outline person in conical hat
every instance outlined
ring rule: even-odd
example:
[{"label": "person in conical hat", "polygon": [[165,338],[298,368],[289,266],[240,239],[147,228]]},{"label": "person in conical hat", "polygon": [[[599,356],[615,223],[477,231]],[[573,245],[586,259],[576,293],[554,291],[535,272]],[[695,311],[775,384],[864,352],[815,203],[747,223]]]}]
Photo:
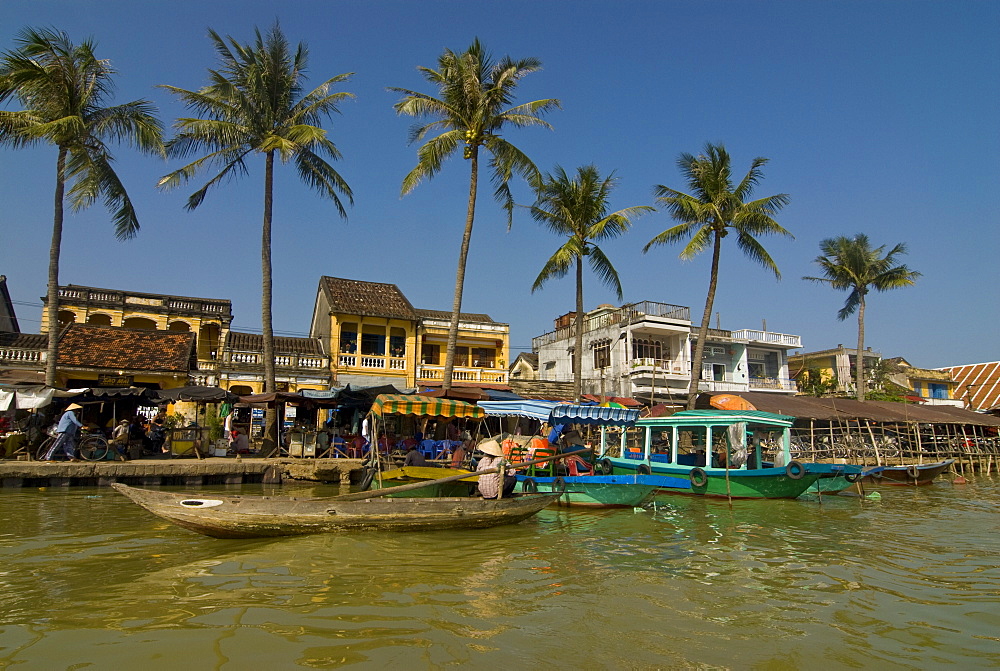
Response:
[{"label": "person in conical hat", "polygon": [[82,406],[73,402],[68,406],[58,422],[56,430],[58,436],[45,456],[43,460],[52,460],[61,450],[70,461],[80,461],[77,455],[76,442],[78,432],[83,425],[81,421],[76,414],[77,410],[82,410]]},{"label": "person in conical hat", "polygon": [[[501,496],[502,487],[502,498],[508,498],[513,492],[516,482],[513,469],[506,469],[506,473],[488,473],[479,476],[478,486],[480,493],[484,499],[495,499]],[[504,461],[502,448],[495,439],[487,439],[479,444],[477,449],[486,455],[479,460],[476,470],[482,471],[501,466]]]}]

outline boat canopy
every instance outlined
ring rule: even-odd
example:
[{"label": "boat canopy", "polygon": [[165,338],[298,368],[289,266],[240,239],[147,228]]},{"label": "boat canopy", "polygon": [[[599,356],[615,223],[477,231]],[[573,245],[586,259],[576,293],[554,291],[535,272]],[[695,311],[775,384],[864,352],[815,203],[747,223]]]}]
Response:
[{"label": "boat canopy", "polygon": [[437,417],[471,418],[476,419],[484,417],[485,412],[474,404],[458,400],[431,397],[422,395],[380,394],[375,399],[371,407],[371,413],[378,415],[395,414]]},{"label": "boat canopy", "polygon": [[666,417],[644,418],[638,423],[645,425],[723,425],[744,422],[789,427],[794,423],[795,417],[754,410],[691,410],[678,412]]},{"label": "boat canopy", "polygon": [[622,425],[630,426],[635,424],[639,416],[639,410],[626,408],[591,405],[580,405],[563,402],[544,400],[522,400],[518,401],[481,401],[477,404],[490,416],[509,416],[526,417],[546,422],[551,425],[576,423],[581,424]]}]

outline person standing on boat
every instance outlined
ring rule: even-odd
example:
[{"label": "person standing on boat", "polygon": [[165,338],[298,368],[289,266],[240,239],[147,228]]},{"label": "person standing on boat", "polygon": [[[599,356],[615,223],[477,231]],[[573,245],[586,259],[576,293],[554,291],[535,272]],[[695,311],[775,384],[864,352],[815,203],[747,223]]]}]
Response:
[{"label": "person standing on boat", "polygon": [[64,451],[69,460],[75,462],[80,461],[76,453],[76,441],[78,432],[83,427],[82,423],[76,414],[76,410],[83,410],[81,405],[74,403],[68,406],[59,421],[56,429],[58,437],[45,456],[45,460],[50,461],[60,450]]},{"label": "person standing on boat", "polygon": [[[516,479],[513,469],[506,469],[505,473],[500,472],[484,474],[478,477],[478,486],[480,493],[484,499],[496,499],[500,493],[502,482],[502,497],[507,498],[512,494],[516,483]],[[491,439],[485,441],[478,446],[479,451],[487,455],[480,459],[476,469],[479,472],[502,466],[505,462],[502,448],[496,440]]]}]

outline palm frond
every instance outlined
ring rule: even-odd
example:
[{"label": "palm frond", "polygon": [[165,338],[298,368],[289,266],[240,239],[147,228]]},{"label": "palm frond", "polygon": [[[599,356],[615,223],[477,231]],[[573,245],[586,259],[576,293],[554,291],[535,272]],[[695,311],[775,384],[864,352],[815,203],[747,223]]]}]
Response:
[{"label": "palm frond", "polygon": [[587,257],[591,268],[601,283],[605,286],[614,290],[618,299],[622,300],[623,296],[623,292],[619,276],[617,272],[602,250],[596,246],[591,246]]}]

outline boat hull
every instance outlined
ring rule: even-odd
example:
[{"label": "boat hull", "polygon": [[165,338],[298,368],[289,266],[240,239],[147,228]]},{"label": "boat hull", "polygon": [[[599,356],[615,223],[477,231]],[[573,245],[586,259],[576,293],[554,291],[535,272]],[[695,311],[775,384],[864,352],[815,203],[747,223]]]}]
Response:
[{"label": "boat hull", "polygon": [[903,466],[884,467],[880,472],[872,474],[867,480],[875,484],[920,486],[930,484],[941,474],[947,471],[956,460],[948,459],[943,461],[927,464],[914,464]]},{"label": "boat hull", "polygon": [[113,488],[148,511],[181,527],[217,538],[252,538],[299,535],[327,532],[369,530],[413,531],[470,528],[484,528],[517,523],[532,516],[558,498],[553,494],[535,494],[496,500],[476,498],[396,498],[382,497],[353,501],[338,501],[334,498],[312,498],[180,493],[148,490],[115,483]]},{"label": "boat hull", "polygon": [[542,477],[529,477],[517,475],[518,483],[515,491],[524,493],[534,489],[540,493],[553,493],[561,495],[552,505],[603,508],[629,508],[641,506],[650,501],[660,487],[669,486],[679,487],[690,486],[686,480],[665,476],[663,475],[630,475]]},{"label": "boat hull", "polygon": [[[716,468],[701,468],[657,462],[650,462],[610,457],[614,475],[637,473],[639,466],[644,465],[651,470],[652,475],[665,475],[688,480],[690,485],[686,488],[666,486],[658,490],[665,493],[724,498],[770,499],[775,498],[797,498],[824,475],[804,468],[796,477],[789,475],[785,468],[766,468],[747,470],[733,469],[727,470]],[[704,473],[704,482],[699,476]]]}]

